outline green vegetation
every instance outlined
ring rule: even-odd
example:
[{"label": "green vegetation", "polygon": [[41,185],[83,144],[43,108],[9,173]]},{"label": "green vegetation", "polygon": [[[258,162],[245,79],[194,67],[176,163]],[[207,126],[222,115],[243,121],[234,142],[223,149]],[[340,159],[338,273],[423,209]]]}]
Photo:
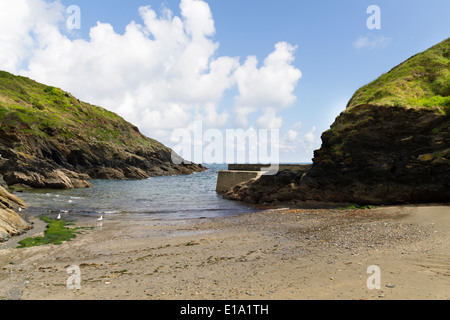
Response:
[{"label": "green vegetation", "polygon": [[137,148],[166,148],[161,144],[140,134],[138,129],[116,114],[99,107],[80,101],[68,93],[58,88],[41,84],[25,77],[17,76],[0,70],[0,128],[6,131],[18,129],[27,135],[31,135],[48,140],[55,139],[62,142],[75,138],[91,142],[107,143],[121,147],[125,146],[130,149]]},{"label": "green vegetation", "polygon": [[435,108],[440,113],[449,114],[450,110],[450,37],[444,41],[429,49],[412,57],[406,61],[380,77],[371,83],[358,90],[348,104],[348,108],[352,108],[364,104],[370,104],[390,106],[400,106],[416,108]]},{"label": "green vegetation", "polygon": [[19,242],[18,248],[24,248],[43,245],[50,244],[59,245],[66,241],[70,241],[71,239],[75,238],[77,234],[80,234],[80,230],[85,229],[80,227],[76,228],[68,228],[67,226],[71,224],[71,223],[65,220],[54,220],[49,218],[45,216],[41,216],[41,221],[42,220],[48,224],[43,237],[39,237],[27,238]]},{"label": "green vegetation", "polygon": [[[433,47],[412,57],[369,84],[359,89],[348,103],[347,110],[339,116],[329,130],[324,133],[327,141],[332,147],[331,152],[338,157],[344,157],[343,146],[349,144],[352,138],[359,135],[358,128],[370,127],[375,121],[372,110],[376,107],[400,107],[418,109],[428,109],[439,114],[450,115],[450,38]],[[433,134],[438,134],[442,128],[433,128]]]}]

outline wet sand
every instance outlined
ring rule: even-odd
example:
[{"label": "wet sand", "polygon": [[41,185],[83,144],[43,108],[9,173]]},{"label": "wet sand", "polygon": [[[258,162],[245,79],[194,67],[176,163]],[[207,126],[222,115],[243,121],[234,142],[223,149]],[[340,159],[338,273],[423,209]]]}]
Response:
[{"label": "wet sand", "polygon": [[[13,248],[14,240],[6,245],[0,245],[0,299],[81,299],[110,300],[114,299],[179,300],[226,300],[383,299],[450,299],[450,205],[426,205],[420,206],[381,207],[369,210],[305,209],[279,209],[232,217],[184,221],[106,220],[100,225],[95,220],[81,219],[76,226],[94,227],[71,241],[58,246],[51,245],[22,249]],[[367,267],[377,264],[381,271],[381,288],[370,290],[367,286]],[[67,289],[67,268],[72,265],[79,266],[81,274],[80,289]],[[39,233],[42,223],[32,232]]]}]

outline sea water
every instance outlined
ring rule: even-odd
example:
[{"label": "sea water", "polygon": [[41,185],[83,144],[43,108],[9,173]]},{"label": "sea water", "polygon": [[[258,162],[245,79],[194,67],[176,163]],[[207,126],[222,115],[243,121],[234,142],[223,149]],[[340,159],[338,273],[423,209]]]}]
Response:
[{"label": "sea water", "polygon": [[165,220],[178,219],[191,219],[207,217],[216,217],[243,214],[257,211],[258,209],[252,206],[224,199],[215,191],[217,181],[218,171],[227,169],[226,165],[205,165],[208,169],[207,171],[185,176],[154,177],[144,180],[92,180],[93,187],[84,189],[60,190],[52,190],[44,189],[24,192],[18,195],[28,204],[27,214],[37,215],[44,214],[54,218],[59,214],[64,218],[98,217],[102,215],[107,219],[132,218]]}]

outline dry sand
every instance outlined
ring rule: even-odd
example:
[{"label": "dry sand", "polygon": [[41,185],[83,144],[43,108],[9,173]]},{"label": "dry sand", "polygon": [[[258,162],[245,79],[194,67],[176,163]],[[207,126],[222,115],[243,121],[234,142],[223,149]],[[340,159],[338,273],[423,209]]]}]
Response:
[{"label": "dry sand", "polygon": [[[175,300],[182,299],[231,300],[376,299],[450,299],[450,205],[384,207],[368,210],[298,209],[273,210],[232,217],[185,221],[105,220],[100,227],[96,221],[78,220],[77,225],[95,227],[70,242],[57,246],[52,245],[23,249],[13,249],[14,242],[0,246],[0,299],[120,299]],[[381,289],[369,290],[367,286],[367,267],[377,264],[381,271]],[[67,289],[67,268],[72,265],[79,266],[81,273],[81,289]],[[33,232],[40,232],[43,226],[39,223]]]}]

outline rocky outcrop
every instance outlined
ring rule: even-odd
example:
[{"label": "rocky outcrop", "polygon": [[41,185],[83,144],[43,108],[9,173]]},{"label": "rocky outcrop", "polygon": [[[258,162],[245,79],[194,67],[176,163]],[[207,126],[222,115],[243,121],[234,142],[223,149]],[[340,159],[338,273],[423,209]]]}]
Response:
[{"label": "rocky outcrop", "polygon": [[205,170],[203,166],[180,161],[172,161],[173,151],[162,144],[141,134],[137,128],[117,115],[102,108],[85,103],[60,89],[43,85],[25,77],[21,77],[0,71],[0,173],[8,185],[23,188],[83,188],[91,186],[89,179],[144,179],[154,176],[189,174]]},{"label": "rocky outcrop", "polygon": [[[343,113],[329,131],[325,132],[322,136],[323,143],[321,149],[316,151],[312,168],[305,176],[292,171],[283,171],[274,176],[264,176],[257,180],[248,182],[235,187],[227,193],[226,198],[254,203],[270,203],[275,201],[310,200],[329,202],[343,202],[363,204],[387,204],[445,202],[450,201],[450,116],[437,113],[432,110],[364,105],[349,113]],[[354,125],[340,126],[345,123]]]},{"label": "rocky outcrop", "polygon": [[293,192],[296,189],[304,174],[303,172],[291,170],[283,170],[274,175],[264,175],[258,178],[238,184],[228,191],[224,193],[224,197],[229,199],[234,200],[257,204],[262,204],[287,201],[293,201],[296,197]]},{"label": "rocky outcrop", "polygon": [[13,210],[17,210],[20,208],[25,208],[26,204],[22,200],[16,196],[10,193],[4,188],[0,186],[0,242],[7,241],[10,237],[15,235],[19,235],[33,227],[27,222],[18,214]]},{"label": "rocky outcrop", "polygon": [[370,84],[357,91],[344,112],[339,116],[329,130],[322,134],[322,145],[320,150],[315,151],[312,169],[305,175],[301,176],[292,172],[281,172],[274,176],[265,176],[258,180],[245,183],[235,187],[224,196],[230,199],[246,201],[254,203],[270,203],[276,201],[306,201],[341,202],[363,204],[392,204],[442,202],[450,201],[450,47],[450,39],[421,54],[417,55]]},{"label": "rocky outcrop", "polygon": [[22,187],[63,189],[82,188],[90,187],[89,179],[146,179],[152,176],[177,175],[189,174],[205,170],[204,166],[193,164],[187,164],[175,165],[171,159],[171,150],[167,148],[158,151],[142,149],[134,152],[121,150],[109,145],[92,145],[81,140],[62,145],[55,143],[49,148],[46,141],[35,142],[33,150],[26,153],[18,151],[15,144],[6,144],[2,138],[2,131],[0,128],[0,153],[2,157],[0,161],[0,172],[3,176],[4,181],[10,186],[18,185]]},{"label": "rocky outcrop", "polygon": [[[324,133],[322,148],[315,153],[313,169],[304,180],[304,185],[321,192],[321,198],[334,201],[339,200],[364,204],[368,203],[379,204],[404,203],[439,202],[450,201],[450,117],[435,110],[377,106],[373,105],[362,105],[347,113],[342,114],[330,130]],[[345,123],[354,125],[339,127]]]}]

